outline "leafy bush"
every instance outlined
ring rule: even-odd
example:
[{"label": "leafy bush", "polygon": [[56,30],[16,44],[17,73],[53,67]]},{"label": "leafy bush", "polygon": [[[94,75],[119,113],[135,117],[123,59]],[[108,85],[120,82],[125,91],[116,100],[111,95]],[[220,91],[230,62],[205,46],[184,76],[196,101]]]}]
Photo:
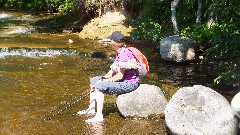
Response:
[{"label": "leafy bush", "polygon": [[212,44],[212,47],[207,50],[207,52],[208,56],[215,57],[223,59],[228,59],[228,61],[232,61],[237,64],[231,65],[233,64],[227,65],[229,64],[223,64],[219,66],[223,68],[224,68],[225,71],[219,74],[219,76],[213,81],[217,84],[218,84],[222,81],[229,82],[233,83],[231,84],[237,83],[238,76],[240,76],[239,70],[240,62],[240,47],[239,43],[240,37],[240,33],[239,28],[237,28],[235,24],[224,24],[220,25],[215,25],[213,28],[213,36],[211,40]]},{"label": "leafy bush", "polygon": [[211,29],[210,29],[205,25],[201,25],[195,28],[196,27],[190,27],[184,28],[181,32],[181,36],[189,37],[190,38],[196,41],[197,44],[202,46],[206,48],[209,48],[211,45],[211,39],[213,35],[213,33]]},{"label": "leafy bush", "polygon": [[[156,0],[147,1],[143,0],[130,0],[130,1],[132,8],[130,9],[138,9],[130,12],[133,14],[132,19],[133,19],[130,23],[130,25],[134,27],[135,29],[132,33],[132,35],[141,39],[142,40],[155,41],[153,42],[160,41],[164,34],[162,33],[162,29],[169,29],[165,27],[162,26],[169,23],[169,16],[171,15],[171,11],[167,5],[170,5],[170,2],[172,1]],[[138,13],[134,13],[137,11],[138,11]]]},{"label": "leafy bush", "polygon": [[43,0],[7,0],[7,2],[5,4],[6,7],[17,8],[17,9],[32,10],[45,10],[47,6],[45,1]]},{"label": "leafy bush", "polygon": [[194,27],[190,28],[189,26],[181,31],[182,36],[185,36],[194,39],[198,44],[203,46],[207,49],[206,51],[207,57],[222,61],[225,60],[231,61],[229,65],[229,62],[223,62],[219,64],[219,68],[221,68],[221,71],[217,78],[213,81],[217,84],[218,84],[223,81],[226,82],[236,82],[237,78],[238,77],[240,73],[238,72],[237,71],[240,65],[240,47],[239,43],[240,37],[240,31],[236,24],[232,23],[234,24],[216,24],[209,28],[205,25],[202,25],[196,28]]},{"label": "leafy bush", "polygon": [[[62,1],[58,7],[55,8],[59,8],[58,9],[61,13],[65,13],[74,11],[76,8],[76,0],[69,0],[65,1]],[[53,1],[55,0],[51,0]]]},{"label": "leafy bush", "polygon": [[239,36],[240,32],[236,25],[234,24],[216,24],[209,28],[206,25],[202,25],[196,28],[192,28],[188,27],[184,29],[181,31],[181,35],[184,36],[194,39],[197,43],[206,47],[208,47],[207,54],[209,57],[216,58],[238,58],[240,55],[240,49],[239,42],[240,38]]},{"label": "leafy bush", "polygon": [[[240,83],[240,82],[237,81],[239,81],[238,78],[240,76],[239,69],[240,69],[235,63],[234,65],[230,64],[229,66],[228,64],[227,67],[228,68],[225,68],[225,71],[219,73],[218,77],[214,79],[214,83],[216,84],[220,84],[222,82],[229,84],[235,84]],[[220,67],[220,68],[223,67],[226,67],[226,63],[225,65],[224,63],[223,65],[221,62]],[[238,63],[239,65],[240,60]]]},{"label": "leafy bush", "polygon": [[208,49],[207,53],[208,55],[208,56],[220,58],[233,58],[235,59],[240,57],[240,47],[239,43],[240,37],[240,32],[239,28],[237,28],[235,24],[223,24],[219,25],[217,24],[212,27],[213,34],[211,40],[212,47]]},{"label": "leafy bush", "polygon": [[137,28],[132,32],[132,35],[139,38],[143,40],[154,41],[160,40],[162,37],[161,30],[161,26],[155,21],[151,19],[144,19],[140,21],[135,21],[133,20],[130,24],[135,27]]},{"label": "leafy bush", "polygon": [[[50,10],[47,8],[49,8],[47,4],[46,0],[6,0],[5,2],[5,6],[10,8],[14,8],[26,10],[39,11],[43,11]],[[76,7],[76,0],[48,0],[48,4],[50,5],[52,9],[51,10],[55,11],[59,11],[64,12],[64,13],[73,11]]]}]

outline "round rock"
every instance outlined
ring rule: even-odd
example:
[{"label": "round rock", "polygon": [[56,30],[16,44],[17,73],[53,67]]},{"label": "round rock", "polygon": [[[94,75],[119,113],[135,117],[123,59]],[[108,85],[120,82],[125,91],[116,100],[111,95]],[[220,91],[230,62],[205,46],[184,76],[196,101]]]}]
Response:
[{"label": "round rock", "polygon": [[129,93],[123,94],[118,96],[116,100],[117,106],[121,114],[125,117],[145,118],[146,118],[150,116],[160,115],[164,114],[164,110],[167,103],[167,101],[163,93],[159,87],[152,85],[144,84],[140,84],[140,85],[136,90]]},{"label": "round rock", "polygon": [[234,114],[228,101],[221,95],[215,91],[210,88],[199,85],[196,85],[192,87],[184,87],[179,89],[172,97],[167,105],[165,109],[165,117],[166,123],[170,130],[173,134],[182,135],[236,135],[238,130],[237,125],[237,120]]},{"label": "round rock", "polygon": [[166,61],[179,62],[186,62],[191,61],[195,59],[195,56],[196,44],[194,40],[185,37],[175,36],[170,36],[165,38],[160,41],[160,54],[162,59]]}]

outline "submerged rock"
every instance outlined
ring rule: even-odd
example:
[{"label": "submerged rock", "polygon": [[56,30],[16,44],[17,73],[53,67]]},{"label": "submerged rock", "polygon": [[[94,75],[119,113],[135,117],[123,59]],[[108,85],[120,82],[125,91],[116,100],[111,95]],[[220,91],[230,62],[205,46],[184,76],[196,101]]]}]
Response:
[{"label": "submerged rock", "polygon": [[36,32],[36,29],[34,28],[19,28],[6,32],[4,33],[6,34],[27,34],[31,33]]},{"label": "submerged rock", "polygon": [[144,118],[148,118],[149,116],[162,115],[164,112],[165,107],[167,103],[167,101],[163,93],[159,87],[152,85],[144,84],[140,84],[140,86],[134,91],[129,93],[123,94],[118,96],[116,100],[117,106],[121,114],[125,117],[131,117]]},{"label": "submerged rock", "polygon": [[12,18],[11,17],[13,16],[5,13],[1,13],[0,15],[0,19]]},{"label": "submerged rock", "polygon": [[189,134],[196,135],[237,135],[237,119],[235,118],[230,105],[228,101],[221,95],[215,91],[210,88],[199,85],[196,85],[192,87],[184,87],[179,89],[172,97],[165,109],[165,117],[166,123],[170,130],[173,134],[182,135],[191,135]]}]

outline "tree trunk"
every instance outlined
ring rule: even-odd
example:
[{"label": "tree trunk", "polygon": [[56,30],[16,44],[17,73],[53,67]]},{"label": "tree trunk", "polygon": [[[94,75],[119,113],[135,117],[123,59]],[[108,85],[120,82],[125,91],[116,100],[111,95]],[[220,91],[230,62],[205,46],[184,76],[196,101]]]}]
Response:
[{"label": "tree trunk", "polygon": [[100,4],[99,11],[99,17],[102,16],[103,12],[102,14],[102,7],[103,9],[102,4],[102,0],[99,0],[99,6]]},{"label": "tree trunk", "polygon": [[[209,28],[214,24],[217,22],[217,18],[216,13],[215,15],[216,9],[214,8],[210,9],[209,8],[208,22],[208,28]],[[208,1],[209,7],[212,7],[210,5],[214,2],[211,0]]]},{"label": "tree trunk", "polygon": [[201,23],[202,9],[203,0],[198,0],[198,6],[197,15],[196,22],[195,26],[197,26]]},{"label": "tree trunk", "polygon": [[52,12],[52,8],[51,4],[49,0],[45,0],[46,3],[48,7],[48,12]]},{"label": "tree trunk", "polygon": [[83,17],[86,16],[87,12],[87,10],[85,8],[85,0],[77,0],[76,2],[78,14],[81,19],[85,18]]},{"label": "tree trunk", "polygon": [[176,15],[176,8],[179,1],[180,0],[173,0],[171,3],[171,8],[172,14],[171,19],[173,24],[174,32],[175,35],[179,35],[179,31],[177,26]]}]

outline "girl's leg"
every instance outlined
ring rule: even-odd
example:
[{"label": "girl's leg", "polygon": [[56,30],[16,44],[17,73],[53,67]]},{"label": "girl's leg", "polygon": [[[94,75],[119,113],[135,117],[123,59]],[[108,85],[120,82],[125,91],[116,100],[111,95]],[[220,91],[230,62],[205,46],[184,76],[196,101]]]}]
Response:
[{"label": "girl's leg", "polygon": [[90,100],[89,107],[85,110],[83,110],[76,113],[80,115],[87,114],[93,114],[97,112],[95,111],[96,105],[96,94],[95,87],[91,85],[90,86],[91,89],[90,94]]},{"label": "girl's leg", "polygon": [[102,122],[103,120],[103,113],[102,115],[104,100],[104,93],[100,92],[102,91],[95,90],[96,92],[96,96],[97,108],[97,112],[95,116],[92,118],[85,121],[87,122]]}]

